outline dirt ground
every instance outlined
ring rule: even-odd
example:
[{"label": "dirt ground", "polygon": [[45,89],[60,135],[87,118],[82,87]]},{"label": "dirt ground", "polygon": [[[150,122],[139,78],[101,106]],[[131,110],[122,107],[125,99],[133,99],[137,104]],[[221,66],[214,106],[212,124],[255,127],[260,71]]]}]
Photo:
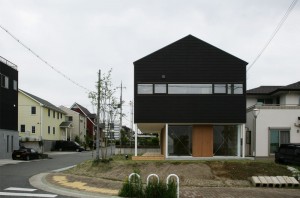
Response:
[{"label": "dirt ground", "polygon": [[103,164],[93,165],[92,162],[88,162],[81,164],[74,168],[64,172],[71,180],[73,175],[87,177],[95,179],[104,179],[107,181],[113,181],[124,182],[132,172],[138,173],[141,177],[143,182],[146,184],[147,176],[151,174],[156,174],[159,176],[160,180],[166,182],[167,175],[175,174],[179,177],[181,186],[193,186],[212,187],[235,186],[244,187],[251,186],[250,181],[246,179],[233,179],[225,176],[227,172],[220,167],[220,165],[214,165],[216,167],[213,171],[210,164],[202,163],[162,162],[135,162],[124,163],[116,161],[118,162],[111,162],[107,164]]}]

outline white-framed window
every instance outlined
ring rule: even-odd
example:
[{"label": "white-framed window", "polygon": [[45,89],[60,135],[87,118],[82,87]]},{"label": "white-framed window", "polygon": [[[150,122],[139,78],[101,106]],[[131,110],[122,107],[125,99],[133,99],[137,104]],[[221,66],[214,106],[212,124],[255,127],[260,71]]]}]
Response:
[{"label": "white-framed window", "polygon": [[35,126],[32,126],[32,133],[35,133]]},{"label": "white-framed window", "polygon": [[25,132],[25,125],[21,125],[20,130],[21,132]]},{"label": "white-framed window", "polygon": [[37,107],[33,106],[31,108],[31,114],[34,115],[36,114],[36,108]]}]

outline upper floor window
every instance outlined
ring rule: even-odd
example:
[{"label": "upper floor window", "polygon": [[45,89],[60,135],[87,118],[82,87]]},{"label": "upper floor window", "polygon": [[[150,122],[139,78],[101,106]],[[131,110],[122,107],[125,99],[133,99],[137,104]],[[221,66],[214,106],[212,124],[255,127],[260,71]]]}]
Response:
[{"label": "upper floor window", "polygon": [[68,118],[68,121],[73,121],[73,117],[72,116],[68,116],[67,120]]},{"label": "upper floor window", "polygon": [[243,88],[243,84],[224,84],[220,83],[212,84],[168,84],[158,83],[156,84],[138,84],[137,87],[137,94],[190,94],[243,94],[244,92]]},{"label": "upper floor window", "polygon": [[37,107],[33,106],[31,108],[31,114],[34,115],[36,114],[36,108]]},{"label": "upper floor window", "polygon": [[212,85],[210,84],[168,84],[168,93],[171,94],[211,94],[212,92]]},{"label": "upper floor window", "polygon": [[1,87],[8,89],[9,87],[9,78],[6,76],[2,74],[0,74],[1,82]]},{"label": "upper floor window", "polygon": [[53,118],[55,118],[55,111],[53,109]]},{"label": "upper floor window", "polygon": [[228,84],[227,87],[227,93],[230,94],[243,94],[243,84]]},{"label": "upper floor window", "polygon": [[151,84],[138,84],[137,91],[138,94],[153,94],[153,85]]},{"label": "upper floor window", "polygon": [[167,93],[167,91],[166,84],[154,84],[154,93],[159,94],[163,94]]},{"label": "upper floor window", "polygon": [[48,117],[50,117],[50,111],[52,110],[48,109]]},{"label": "upper floor window", "polygon": [[257,103],[268,104],[273,104],[273,99],[271,98],[258,98],[257,101]]},{"label": "upper floor window", "polygon": [[57,119],[59,119],[59,112],[57,112]]},{"label": "upper floor window", "polygon": [[13,80],[13,89],[17,91],[18,88],[18,84],[16,80]]},{"label": "upper floor window", "polygon": [[226,84],[214,84],[214,93],[217,94],[226,94]]}]

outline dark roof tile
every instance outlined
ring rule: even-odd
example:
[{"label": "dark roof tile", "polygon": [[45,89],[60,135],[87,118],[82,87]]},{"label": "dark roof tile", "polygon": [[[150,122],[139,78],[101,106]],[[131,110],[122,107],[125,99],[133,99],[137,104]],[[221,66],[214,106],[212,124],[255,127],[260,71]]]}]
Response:
[{"label": "dark roof tile", "polygon": [[43,99],[36,96],[25,91],[20,89],[20,91],[24,93],[35,100],[42,104],[46,107],[50,109],[54,110],[58,112],[66,114],[66,113],[59,108],[54,105],[51,103]]}]

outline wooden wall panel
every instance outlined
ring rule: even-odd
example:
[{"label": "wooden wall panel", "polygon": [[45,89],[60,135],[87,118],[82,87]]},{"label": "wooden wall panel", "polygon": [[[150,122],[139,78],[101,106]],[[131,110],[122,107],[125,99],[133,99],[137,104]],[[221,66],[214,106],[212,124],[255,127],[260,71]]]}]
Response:
[{"label": "wooden wall panel", "polygon": [[213,126],[209,125],[195,125],[193,126],[192,139],[193,143],[192,141],[193,146],[192,151],[192,156],[195,157],[212,157],[213,155]]},{"label": "wooden wall panel", "polygon": [[163,155],[165,155],[166,149],[166,142],[165,144],[166,136],[166,127],[164,127],[161,131],[160,137],[160,141],[161,153]]}]

